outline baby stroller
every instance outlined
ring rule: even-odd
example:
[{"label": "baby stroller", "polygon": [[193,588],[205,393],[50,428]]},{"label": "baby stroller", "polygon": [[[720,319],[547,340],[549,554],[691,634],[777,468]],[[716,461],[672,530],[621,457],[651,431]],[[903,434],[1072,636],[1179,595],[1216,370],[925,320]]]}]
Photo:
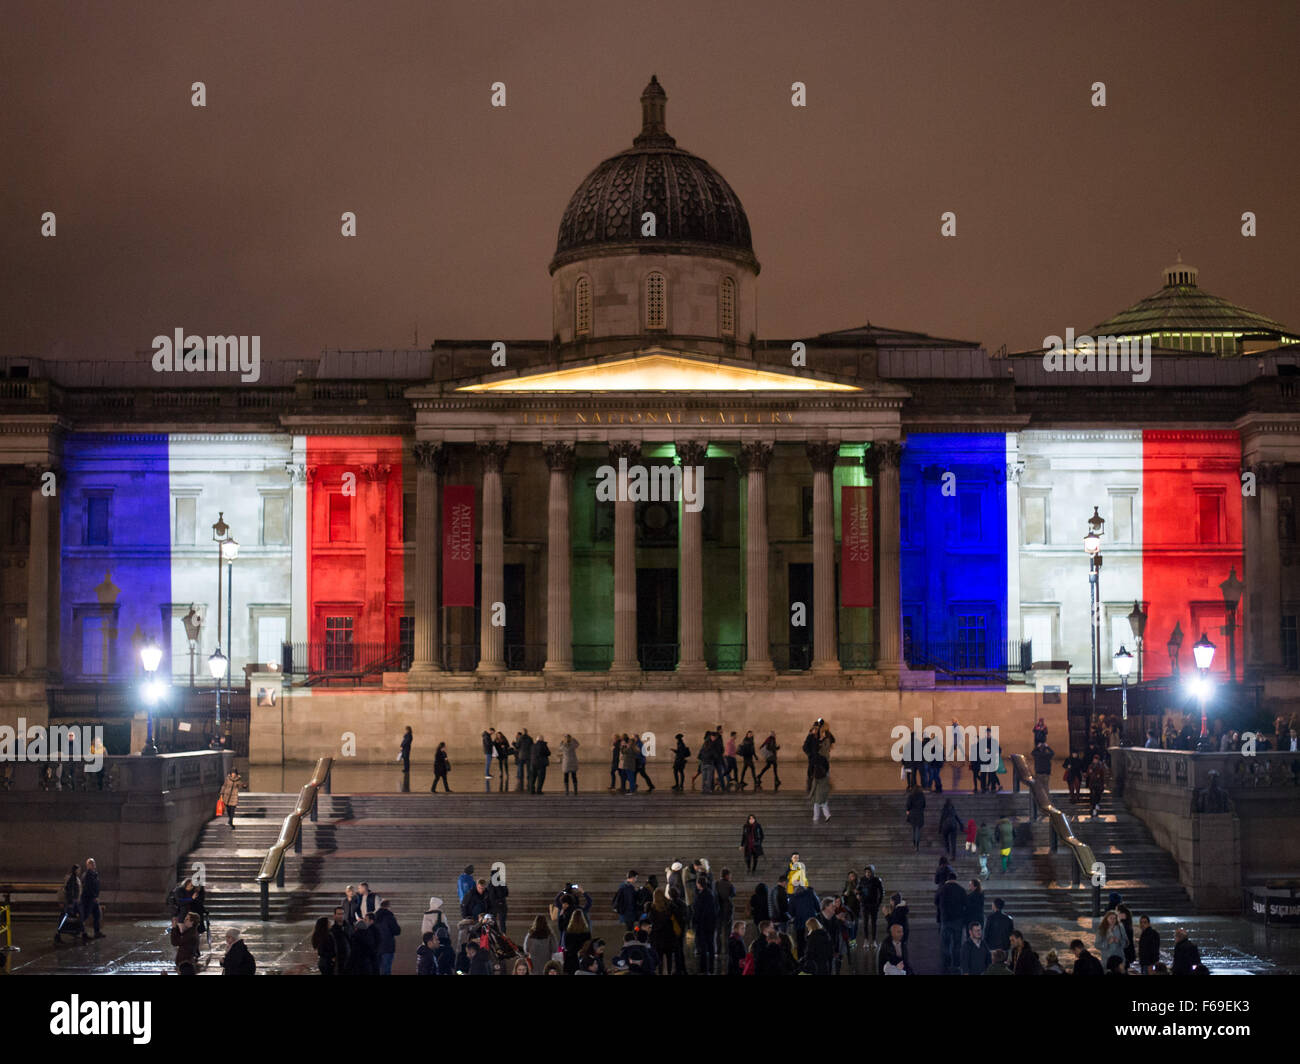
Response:
[{"label": "baby stroller", "polygon": [[496,926],[495,920],[489,914],[480,917],[469,933],[477,937],[486,934],[488,950],[495,964],[499,964],[508,973],[516,958],[524,956],[523,952],[502,932]]},{"label": "baby stroller", "polygon": [[70,935],[75,939],[81,937],[84,933],[84,926],[78,905],[74,902],[64,906],[54,933],[54,940],[56,944],[62,943],[62,935]]}]

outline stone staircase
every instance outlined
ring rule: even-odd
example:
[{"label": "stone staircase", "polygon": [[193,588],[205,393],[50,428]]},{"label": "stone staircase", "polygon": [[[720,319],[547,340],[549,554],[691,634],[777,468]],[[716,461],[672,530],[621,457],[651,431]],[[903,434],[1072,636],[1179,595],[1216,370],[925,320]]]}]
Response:
[{"label": "stone staircase", "polygon": [[[847,871],[873,863],[890,891],[901,890],[915,913],[930,919],[934,869],[941,849],[936,826],[943,798],[951,796],[961,817],[992,823],[1005,814],[1017,822],[1017,843],[1008,874],[995,870],[984,886],[989,896],[1001,896],[1018,919],[1035,917],[1070,922],[1091,913],[1091,890],[1071,887],[1068,855],[1050,853],[1050,827],[1045,820],[1030,824],[1027,793],[928,795],[927,820],[920,853],[913,853],[901,794],[835,794],[830,822],[812,825],[809,805],[798,790],[721,795],[677,794],[662,788],[628,797],[596,790],[574,798],[559,794],[361,794],[322,796],[318,822],[304,824],[303,855],[286,854],[286,889],[270,887],[272,918],[303,921],[331,912],[346,884],[367,880],[380,895],[391,898],[404,920],[425,909],[430,894],[441,896],[453,917],[456,879],[467,863],[485,877],[495,860],[505,861],[510,893],[510,931],[522,930],[566,882],[579,882],[591,895],[597,920],[611,921],[610,899],[629,868],[660,877],[671,860],[708,857],[715,873],[730,866],[744,916],[755,881],[771,884],[791,852],[798,850],[818,892],[841,889]],[[178,879],[203,866],[215,920],[249,923],[259,918],[258,870],[296,796],[247,792],[241,796],[233,835],[224,818],[207,823],[195,847],[178,866]],[[1107,866],[1107,891],[1119,890],[1136,912],[1185,912],[1190,904],[1172,859],[1155,845],[1145,827],[1108,796],[1100,819],[1075,822],[1076,832]],[[739,848],[741,825],[751,811],[765,825],[767,854],[756,876],[747,875]],[[959,848],[955,867],[963,880],[977,872],[977,861]]]}]

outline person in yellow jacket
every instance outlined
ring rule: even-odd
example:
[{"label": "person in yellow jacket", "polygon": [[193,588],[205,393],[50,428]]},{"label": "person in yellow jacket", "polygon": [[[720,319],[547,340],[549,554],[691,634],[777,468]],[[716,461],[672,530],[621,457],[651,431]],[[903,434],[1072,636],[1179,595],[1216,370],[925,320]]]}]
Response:
[{"label": "person in yellow jacket", "polygon": [[805,866],[802,862],[798,853],[793,853],[790,858],[787,870],[787,882],[786,889],[788,895],[793,895],[798,886],[809,887]]}]

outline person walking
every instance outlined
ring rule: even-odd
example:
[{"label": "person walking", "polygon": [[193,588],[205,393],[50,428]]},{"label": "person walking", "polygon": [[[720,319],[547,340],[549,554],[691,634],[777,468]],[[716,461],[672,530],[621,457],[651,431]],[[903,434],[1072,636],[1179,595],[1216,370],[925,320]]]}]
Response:
[{"label": "person walking", "polygon": [[879,911],[884,899],[884,891],[883,882],[877,874],[873,865],[866,865],[858,883],[858,888],[860,899],[860,915],[862,934],[870,934],[870,941],[874,944],[877,937],[877,923]]},{"label": "person walking", "polygon": [[955,859],[956,855],[957,838],[962,829],[962,822],[956,811],[951,799],[946,799],[941,811],[939,826],[945,850],[950,858]]},{"label": "person walking", "polygon": [[611,750],[610,781],[609,792],[613,792],[620,789],[626,792],[625,779],[622,773],[622,755],[625,737],[615,732],[613,737]]},{"label": "person walking", "polygon": [[745,858],[745,864],[747,872],[756,873],[759,859],[763,854],[763,844],[764,832],[762,826],[754,814],[750,814],[742,828],[741,848]]},{"label": "person walking", "polygon": [[777,742],[774,732],[770,732],[768,736],[760,746],[760,750],[763,754],[764,764],[755,781],[755,789],[761,789],[761,780],[769,769],[773,772],[774,784],[773,791],[779,791],[780,785],[778,766],[778,752],[780,748]]},{"label": "person walking", "polygon": [[631,870],[614,895],[612,903],[612,907],[627,932],[633,932],[640,915],[637,885],[638,872]]},{"label": "person walking", "polygon": [[1002,816],[997,823],[995,831],[1002,862],[1001,868],[1004,873],[1009,869],[1012,849],[1014,842],[1014,826],[1008,817]]},{"label": "person walking", "polygon": [[813,779],[813,759],[819,748],[821,739],[820,728],[820,722],[815,722],[811,727],[802,745],[802,749],[807,761],[806,794],[811,795]]},{"label": "person walking", "polygon": [[1071,800],[1077,802],[1081,796],[1081,788],[1083,780],[1084,762],[1076,751],[1071,751],[1069,755],[1063,762],[1063,768],[1064,776]]},{"label": "person walking", "polygon": [[411,750],[413,742],[413,732],[411,726],[406,726],[401,742],[398,758],[402,763],[403,767],[403,776],[409,778]]},{"label": "person walking", "polygon": [[961,950],[968,895],[957,881],[954,873],[949,871],[944,883],[938,887],[935,896],[936,917],[940,927],[940,957],[944,974],[960,974]]},{"label": "person walking", "polygon": [[580,744],[577,739],[566,733],[563,738],[560,745],[561,757],[561,767],[563,775],[565,794],[569,794],[570,779],[571,780],[575,797],[578,793],[578,761],[576,750]]},{"label": "person walking", "polygon": [[515,743],[516,773],[516,792],[521,793],[531,789],[531,758],[533,739],[525,728],[517,734]]},{"label": "person walking", "polygon": [[86,933],[87,921],[93,925],[93,938],[98,939],[105,937],[101,932],[101,909],[99,903],[100,879],[95,858],[86,858],[81,884],[80,907],[82,922],[82,943],[88,942],[91,938]]},{"label": "person walking", "polygon": [[318,969],[321,975],[335,975],[335,963],[336,949],[333,937],[331,933],[331,924],[329,918],[321,917],[316,921],[310,941],[312,947],[316,950],[318,959]]},{"label": "person walking", "polygon": [[243,783],[238,771],[232,769],[223,784],[220,795],[228,821],[229,826],[233,830],[235,814],[239,799],[238,795]]},{"label": "person walking", "polygon": [[812,784],[810,792],[813,811],[813,824],[818,823],[819,814],[826,821],[830,820],[829,797],[832,788],[829,773],[829,759],[819,752],[814,752],[812,759]]},{"label": "person walking", "polygon": [[[676,733],[675,738],[675,747],[673,753],[673,769],[674,783],[672,790],[680,792],[685,789],[685,768],[691,754],[690,750],[683,741],[683,733]],[[617,768],[617,747],[616,749],[614,768]],[[611,772],[611,782],[613,778],[613,772]]]},{"label": "person walking", "polygon": [[1050,792],[1050,780],[1054,751],[1044,741],[1035,746],[1032,753],[1035,776],[1042,781],[1045,788]]},{"label": "person walking", "polygon": [[911,827],[914,852],[918,852],[922,829],[924,825],[924,812],[926,801],[923,791],[919,785],[914,784],[908,793],[905,805],[905,819]]},{"label": "person walking", "polygon": [[742,761],[742,766],[739,779],[739,789],[743,791],[746,786],[745,780],[747,773],[752,783],[757,784],[757,777],[755,769],[756,750],[753,732],[751,730],[746,732],[737,750]]},{"label": "person walking", "polygon": [[539,914],[526,934],[522,946],[524,952],[529,958],[532,974],[541,975],[545,966],[557,951],[557,941],[544,914]]},{"label": "person walking", "polygon": [[503,877],[493,876],[489,879],[488,890],[488,900],[489,910],[497,927],[503,934],[507,934],[508,906],[509,888]]},{"label": "person walking", "polygon": [[1089,789],[1089,802],[1091,810],[1091,815],[1094,819],[1098,817],[1105,790],[1105,767],[1102,762],[1100,754],[1094,754],[1092,761],[1087,770],[1087,781]]},{"label": "person walking", "polygon": [[436,793],[438,784],[441,780],[445,792],[450,793],[448,778],[449,768],[449,762],[445,742],[440,742],[435,753],[434,776],[431,792]]},{"label": "person walking", "polygon": [[543,736],[539,734],[534,741],[531,751],[531,761],[533,777],[530,784],[532,794],[542,794],[548,765],[550,758],[550,748]]},{"label": "person walking", "polygon": [[620,762],[620,770],[622,778],[621,794],[635,794],[637,785],[636,770],[636,751],[630,737],[625,735],[621,741]]},{"label": "person walking", "polygon": [[1014,930],[1014,920],[1004,912],[1005,901],[1001,898],[994,898],[992,903],[994,911],[987,918],[984,933],[985,940],[991,950],[1010,950],[1011,935]]},{"label": "person walking", "polygon": [[655,785],[646,772],[647,760],[644,751],[644,744],[640,735],[635,735],[632,740],[635,756],[635,773],[647,784],[647,793],[653,792]]},{"label": "person walking", "polygon": [[225,934],[226,950],[220,963],[223,970],[223,975],[256,975],[256,962],[237,929],[231,928]]},{"label": "person walking", "polygon": [[990,875],[988,860],[994,848],[994,835],[993,831],[986,822],[981,822],[975,836],[975,847],[978,857],[981,877],[986,879]]}]

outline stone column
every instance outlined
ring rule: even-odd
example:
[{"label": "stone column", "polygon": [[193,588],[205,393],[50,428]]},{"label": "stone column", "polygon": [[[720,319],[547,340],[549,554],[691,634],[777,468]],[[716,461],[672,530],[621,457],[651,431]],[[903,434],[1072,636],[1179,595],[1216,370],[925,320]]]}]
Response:
[{"label": "stone column", "polygon": [[415,677],[441,671],[438,580],[441,546],[439,511],[440,478],[445,469],[447,456],[444,445],[438,442],[420,441],[413,445],[413,455],[416,465],[416,512],[414,588],[414,650],[410,674]]},{"label": "stone column", "polygon": [[492,624],[495,605],[504,601],[504,567],[502,472],[509,446],[505,441],[480,442],[476,448],[482,464],[482,530],[480,620],[480,659],[477,671],[481,673],[498,673],[505,671],[504,650],[504,627]]},{"label": "stone column", "polygon": [[773,453],[773,444],[761,441],[741,443],[739,466],[746,477],[746,583],[747,657],[743,671],[750,674],[769,674],[774,671],[771,663],[768,629],[769,592],[768,581],[768,548],[765,475]]},{"label": "stone column", "polygon": [[877,547],[879,581],[877,589],[878,644],[879,648],[877,669],[894,681],[902,669],[900,610],[900,501],[899,466],[902,454],[902,444],[896,441],[880,441],[872,444],[865,456],[867,468],[873,478],[877,503],[879,541]]},{"label": "stone column", "polygon": [[32,479],[29,516],[29,553],[27,569],[27,616],[26,661],[22,674],[34,678],[43,678],[58,668],[57,649],[51,645],[50,607],[52,603],[57,611],[59,599],[52,589],[50,579],[52,570],[51,545],[52,531],[58,529],[57,495],[59,470],[49,465],[34,465],[26,468]]},{"label": "stone column", "polygon": [[[637,642],[635,533],[635,503],[627,498],[627,480],[619,475],[615,507],[614,610],[614,649],[611,672],[635,672],[640,670]],[[609,461],[618,472],[620,459],[629,467],[640,462],[641,454],[639,441],[616,441],[609,445]]]},{"label": "stone column", "polygon": [[838,456],[838,442],[809,442],[807,446],[807,454],[813,470],[813,557],[814,561],[813,670],[817,672],[839,672],[840,667],[837,642],[834,580],[836,559],[834,534],[833,479],[832,472]]},{"label": "stone column", "polygon": [[575,445],[569,441],[543,444],[543,453],[549,470],[546,627],[547,633],[547,650],[544,671],[548,673],[567,673],[573,671],[572,648],[570,562],[570,499],[575,458]]},{"label": "stone column", "polygon": [[309,534],[314,516],[309,511],[308,490],[315,473],[314,468],[306,465],[306,437],[296,435],[293,439],[292,461],[286,464],[286,471],[291,479],[291,542],[290,583],[291,614],[288,638],[298,654],[305,654],[310,632],[309,622],[308,581]]},{"label": "stone column", "polygon": [[1260,462],[1251,467],[1256,479],[1255,496],[1246,498],[1246,520],[1245,595],[1248,621],[1245,636],[1245,661],[1256,673],[1280,670],[1283,662],[1281,642],[1281,565],[1277,487],[1285,464],[1280,462]]},{"label": "stone column", "polygon": [[684,496],[688,494],[696,499],[701,509],[688,510],[683,499],[680,510],[679,584],[679,655],[677,668],[680,673],[701,673],[707,671],[703,638],[703,564],[702,507],[704,500],[704,469],[708,445],[705,441],[677,442],[676,451],[681,463]]}]

